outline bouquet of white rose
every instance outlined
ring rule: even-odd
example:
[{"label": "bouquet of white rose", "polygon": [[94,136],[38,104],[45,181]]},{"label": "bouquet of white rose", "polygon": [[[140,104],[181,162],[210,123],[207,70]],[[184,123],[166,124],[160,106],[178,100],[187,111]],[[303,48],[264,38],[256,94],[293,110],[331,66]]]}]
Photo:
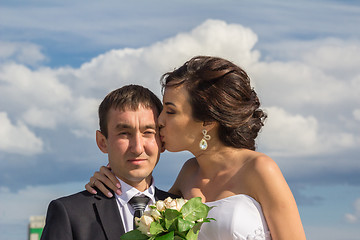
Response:
[{"label": "bouquet of white rose", "polygon": [[148,240],[146,239],[155,240],[196,240],[201,226],[204,223],[216,219],[211,218],[207,218],[208,213],[212,208],[202,203],[200,197],[193,198],[189,200],[185,200],[181,198],[175,199],[168,198],[163,201],[157,201],[155,205],[151,205],[149,211],[145,211],[141,218],[136,218],[137,229],[131,231],[121,236],[121,240]]}]

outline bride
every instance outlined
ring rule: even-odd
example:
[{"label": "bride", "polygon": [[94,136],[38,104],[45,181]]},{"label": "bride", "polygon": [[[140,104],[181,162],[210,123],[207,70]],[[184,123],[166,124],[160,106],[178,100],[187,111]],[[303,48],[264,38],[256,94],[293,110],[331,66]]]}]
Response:
[{"label": "bride", "polygon": [[[199,56],[191,59],[178,69],[164,74],[161,81],[163,90],[163,110],[159,117],[160,136],[165,148],[170,152],[189,151],[195,156],[184,164],[174,184],[168,192],[187,198],[200,197],[208,206],[217,206],[209,212],[209,216],[217,220],[203,225],[200,231],[199,239],[297,239],[306,239],[295,200],[288,185],[276,163],[268,156],[255,150],[255,140],[266,116],[264,112],[259,108],[260,104],[257,95],[250,85],[250,79],[243,69],[224,59],[213,57]],[[101,172],[102,176],[108,176],[112,173],[106,168],[102,168]],[[94,190],[87,183],[87,191]],[[94,177],[101,181],[101,177],[95,174]]]}]

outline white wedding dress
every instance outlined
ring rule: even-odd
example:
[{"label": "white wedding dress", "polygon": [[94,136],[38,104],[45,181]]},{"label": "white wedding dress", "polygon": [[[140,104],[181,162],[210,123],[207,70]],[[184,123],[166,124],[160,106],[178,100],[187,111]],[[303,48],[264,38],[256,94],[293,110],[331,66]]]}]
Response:
[{"label": "white wedding dress", "polygon": [[200,230],[198,240],[230,240],[234,239],[247,240],[270,240],[271,238],[269,230],[260,205],[257,201],[248,195],[240,194],[241,195],[236,195],[212,202],[208,202],[205,204],[211,207],[214,206],[210,211],[208,217],[216,219],[216,221],[212,221],[209,223],[204,223]]}]

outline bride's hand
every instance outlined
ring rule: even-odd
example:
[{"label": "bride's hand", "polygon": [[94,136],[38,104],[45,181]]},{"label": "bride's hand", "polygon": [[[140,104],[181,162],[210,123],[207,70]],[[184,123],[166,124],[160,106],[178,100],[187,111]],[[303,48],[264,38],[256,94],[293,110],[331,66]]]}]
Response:
[{"label": "bride's hand", "polygon": [[114,195],[107,189],[109,188],[115,192],[119,195],[121,194],[121,188],[120,184],[118,180],[112,172],[110,166],[101,166],[100,171],[96,171],[92,177],[91,176],[89,183],[85,184],[85,189],[90,193],[95,194],[98,192],[93,188],[95,187],[103,193],[110,198]]}]

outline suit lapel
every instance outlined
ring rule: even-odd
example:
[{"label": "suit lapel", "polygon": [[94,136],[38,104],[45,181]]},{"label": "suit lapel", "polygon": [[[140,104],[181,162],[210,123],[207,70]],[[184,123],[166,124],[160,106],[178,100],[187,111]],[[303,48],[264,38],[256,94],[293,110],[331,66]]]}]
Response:
[{"label": "suit lapel", "polygon": [[97,212],[106,235],[108,240],[119,240],[121,235],[125,233],[122,220],[119,212],[115,197],[110,198],[110,199],[103,196],[95,195],[94,198],[95,198],[94,207]]},{"label": "suit lapel", "polygon": [[156,201],[160,200],[164,200],[168,197],[170,197],[174,199],[177,198],[179,198],[179,196],[174,195],[167,192],[161,190],[155,187],[155,199]]}]

